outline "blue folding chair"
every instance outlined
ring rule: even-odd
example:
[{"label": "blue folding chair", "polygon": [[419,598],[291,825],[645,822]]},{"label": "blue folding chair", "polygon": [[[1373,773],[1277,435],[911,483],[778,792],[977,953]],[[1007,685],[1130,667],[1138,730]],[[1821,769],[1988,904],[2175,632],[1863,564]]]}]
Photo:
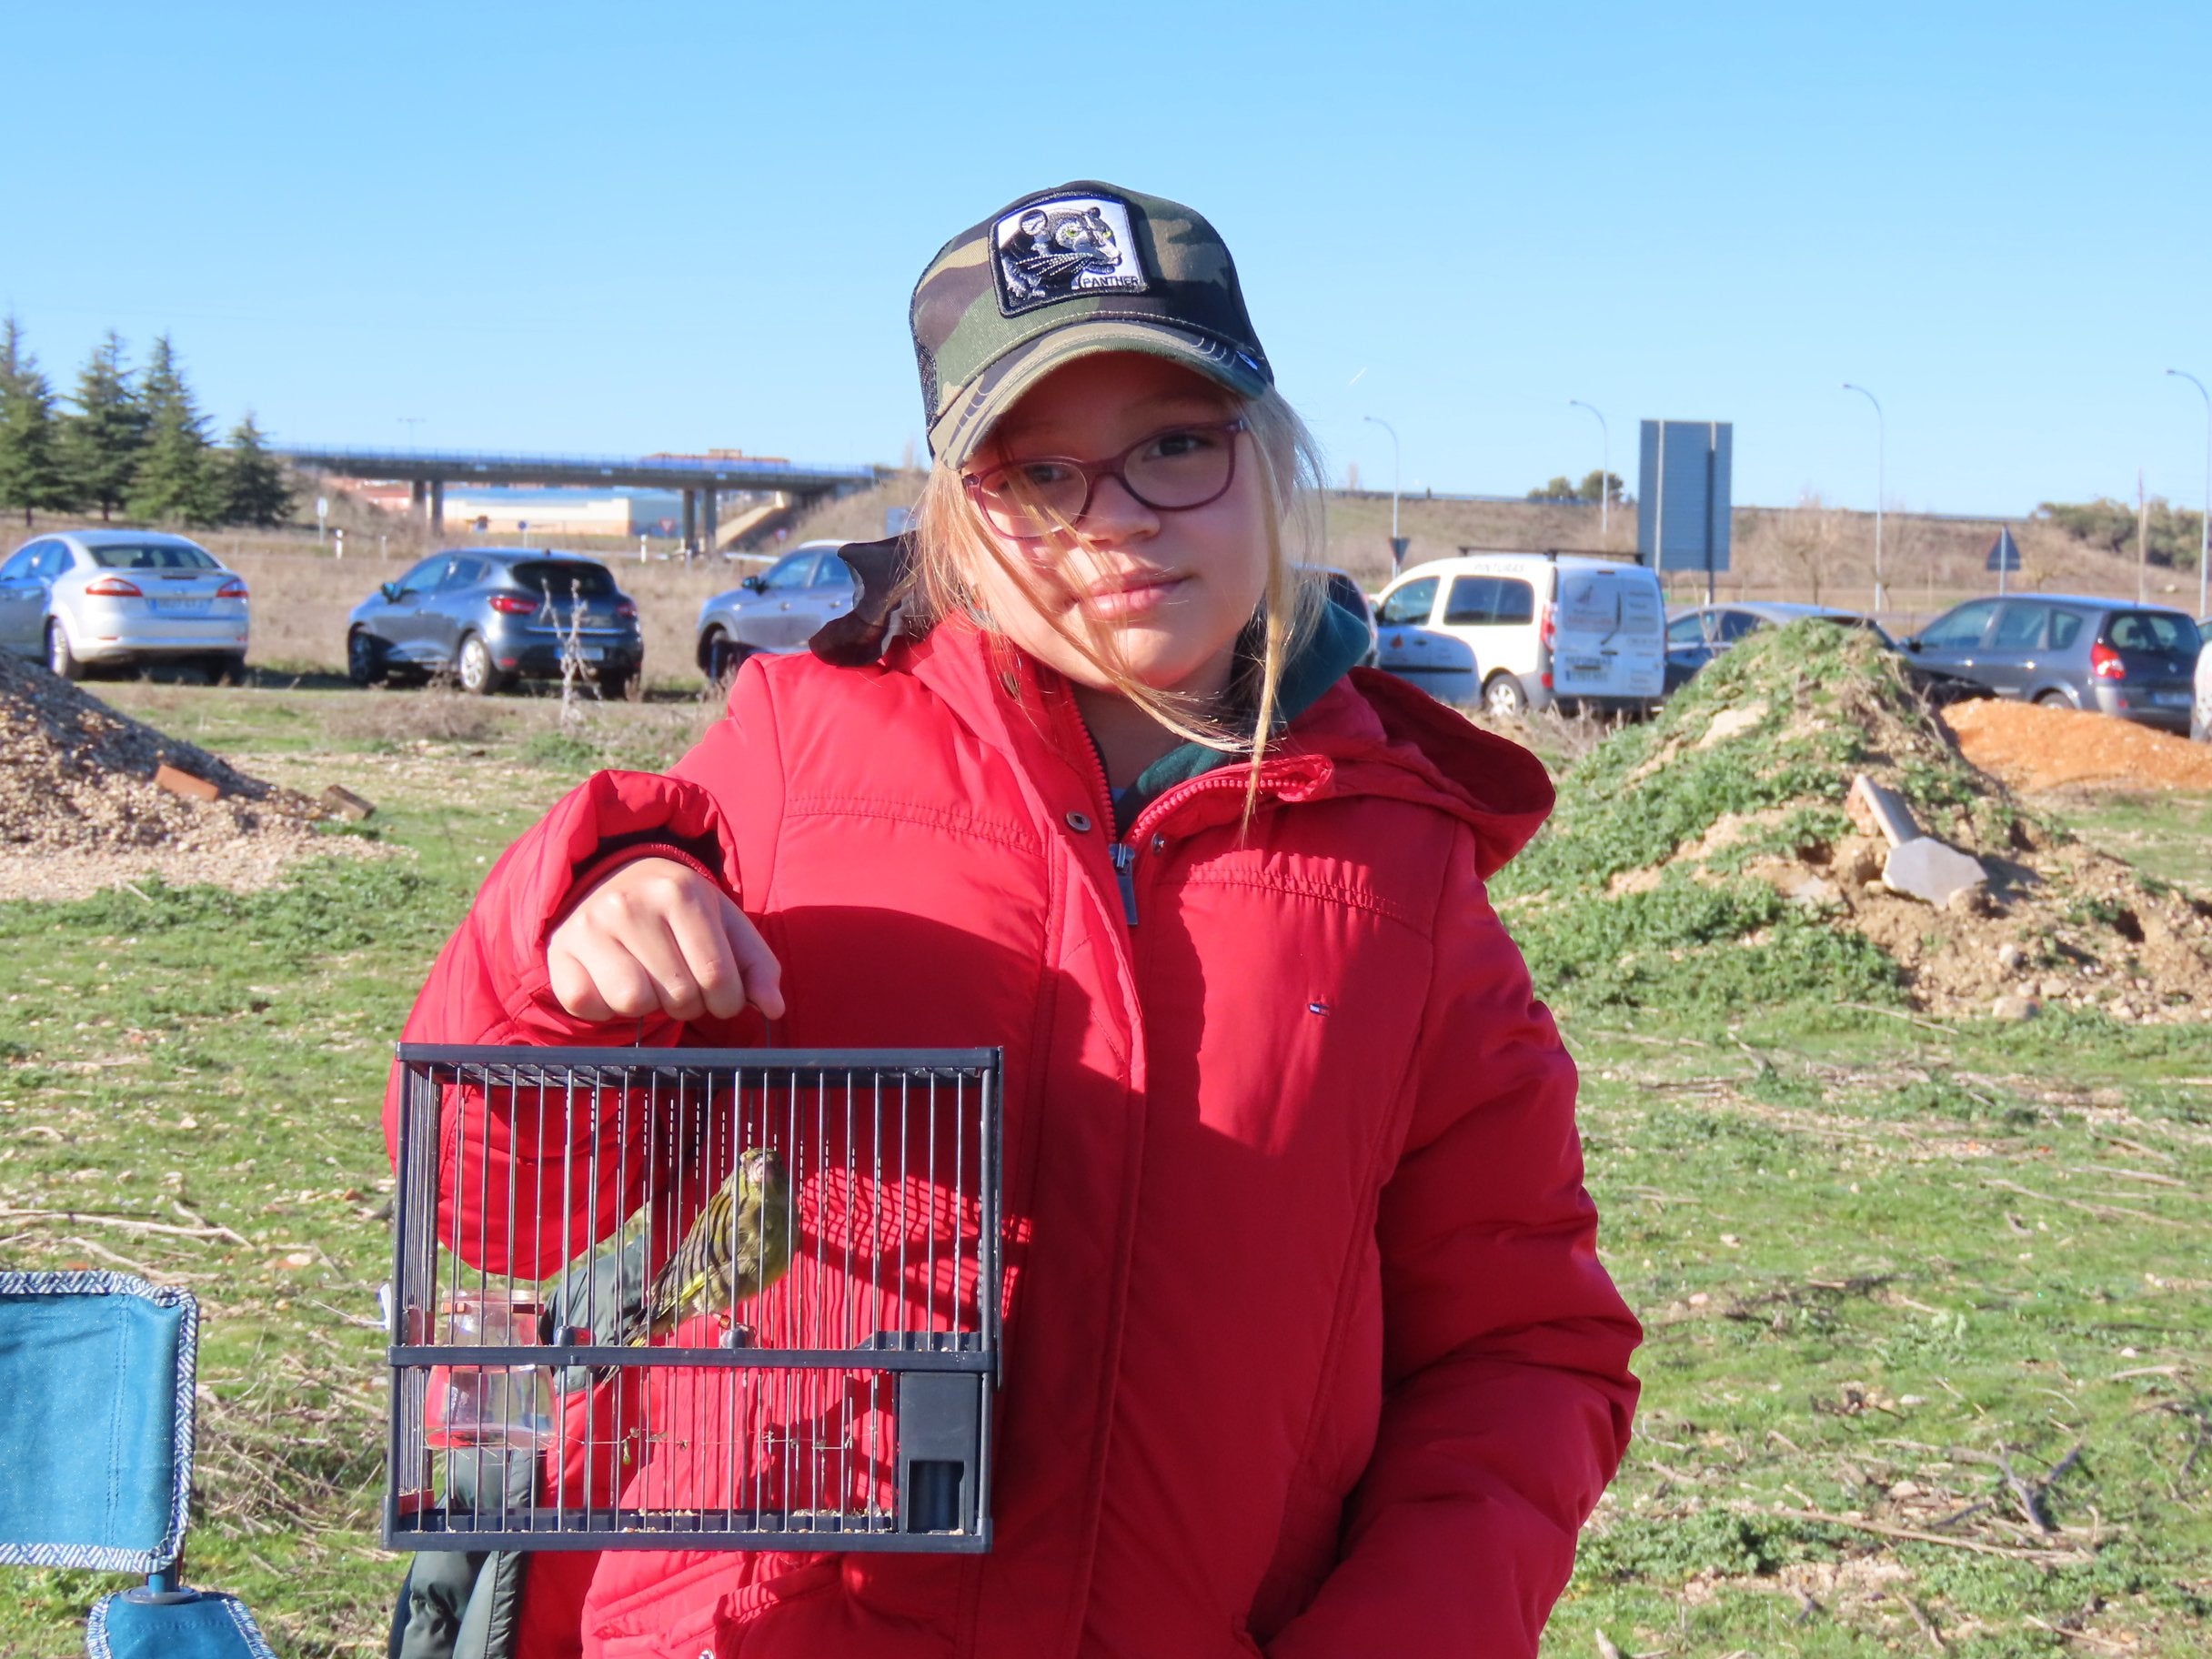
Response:
[{"label": "blue folding chair", "polygon": [[120,1274],[0,1272],[0,1563],[147,1574],[146,1584],[101,1597],[88,1617],[86,1645],[91,1659],[275,1659],[249,1612],[235,1596],[183,1588],[177,1567],[188,1518],[194,1436],[197,1308],[192,1293]]}]

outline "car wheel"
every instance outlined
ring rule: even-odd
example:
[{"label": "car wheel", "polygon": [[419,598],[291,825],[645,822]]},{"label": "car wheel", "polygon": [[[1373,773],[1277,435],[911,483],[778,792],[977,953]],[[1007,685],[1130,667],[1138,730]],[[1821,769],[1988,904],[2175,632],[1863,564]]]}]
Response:
[{"label": "car wheel", "polygon": [[706,657],[709,684],[727,690],[733,682],[742,662],[756,652],[754,648],[730,638],[719,631],[709,641]]},{"label": "car wheel", "polygon": [[347,669],[348,679],[358,687],[367,688],[384,682],[388,675],[383,641],[365,629],[357,629],[347,637]]},{"label": "car wheel", "polygon": [[627,700],[633,696],[639,680],[639,674],[635,669],[607,674],[598,682],[601,699],[608,701]]},{"label": "car wheel", "polygon": [[1496,719],[1517,719],[1525,717],[1529,701],[1517,678],[1510,673],[1501,672],[1493,676],[1484,687],[1483,704],[1485,712]]},{"label": "car wheel", "polygon": [[2038,695],[2034,700],[2040,707],[2072,710],[2075,706],[2071,699],[2061,690],[2050,689]]},{"label": "car wheel", "polygon": [[63,624],[57,619],[48,621],[45,637],[45,660],[50,671],[59,678],[73,681],[83,679],[85,675],[85,665],[75,656]]},{"label": "car wheel", "polygon": [[240,686],[246,684],[246,659],[243,653],[216,653],[204,659],[203,668],[209,686]]},{"label": "car wheel", "polygon": [[463,638],[456,657],[456,674],[462,689],[471,695],[485,696],[495,694],[504,689],[511,678],[498,669],[484,639],[473,632]]}]

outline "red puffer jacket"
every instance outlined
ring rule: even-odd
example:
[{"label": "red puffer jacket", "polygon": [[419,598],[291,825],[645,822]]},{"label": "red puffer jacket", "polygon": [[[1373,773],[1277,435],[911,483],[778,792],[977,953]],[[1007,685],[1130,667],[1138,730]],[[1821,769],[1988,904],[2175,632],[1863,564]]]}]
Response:
[{"label": "red puffer jacket", "polygon": [[[1356,669],[1299,717],[1264,766],[1262,807],[1242,833],[1247,769],[1237,764],[1171,788],[1131,827],[1129,892],[1117,879],[1106,784],[1063,680],[960,626],[860,670],[799,656],[748,662],[723,719],[669,775],[596,775],[503,857],[438,963],[406,1030],[411,1041],[625,1044],[637,1036],[568,1018],[547,989],[546,936],[610,859],[672,847],[717,878],[756,920],[784,967],[783,1045],[1004,1047],[1010,1286],[992,1553],[983,1557],[607,1553],[588,1571],[581,1646],[592,1659],[1141,1655],[1142,1659],[1529,1654],[1571,1568],[1576,1533],[1624,1452],[1637,1387],[1626,1366],[1640,1332],[1599,1262],[1574,1119],[1574,1071],[1483,885],[1543,820],[1553,792],[1536,760],[1389,678]],[[646,1042],[760,1041],[751,1021],[647,1025]],[[532,1591],[538,1628],[569,1561]]]}]

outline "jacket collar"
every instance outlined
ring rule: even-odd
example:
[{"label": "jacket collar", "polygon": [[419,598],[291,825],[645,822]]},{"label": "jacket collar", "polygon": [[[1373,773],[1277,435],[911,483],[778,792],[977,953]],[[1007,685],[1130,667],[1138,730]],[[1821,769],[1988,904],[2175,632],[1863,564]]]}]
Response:
[{"label": "jacket collar", "polygon": [[[1551,811],[1555,793],[1541,762],[1523,747],[1485,731],[1393,675],[1342,665],[1341,642],[1302,658],[1282,689],[1288,729],[1271,749],[1259,779],[1262,805],[1365,796],[1405,800],[1449,812],[1471,825],[1476,836],[1480,873],[1491,876],[1531,839]],[[920,640],[900,640],[883,660],[883,670],[910,673],[940,697],[980,738],[1030,768],[1047,754],[1084,779],[1095,765],[1090,754],[1066,751],[1085,740],[1063,677],[963,618],[948,618]],[[1210,775],[1239,759],[1192,745],[1212,762],[1166,782],[1141,814],[1147,825],[1182,831],[1238,819],[1244,809],[1242,772],[1216,780]],[[1144,780],[1186,751],[1181,748],[1147,770]]]}]

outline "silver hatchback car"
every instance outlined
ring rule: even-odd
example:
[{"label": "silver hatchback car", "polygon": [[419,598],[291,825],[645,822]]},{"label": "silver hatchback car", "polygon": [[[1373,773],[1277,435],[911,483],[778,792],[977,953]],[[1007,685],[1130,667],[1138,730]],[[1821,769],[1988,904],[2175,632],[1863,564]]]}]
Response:
[{"label": "silver hatchback car", "polygon": [[851,571],[838,555],[839,540],[815,540],[803,543],[762,573],[746,578],[738,588],[714,595],[702,606],[697,631],[697,661],[710,682],[724,681],[745,658],[759,652],[789,652],[802,649],[820,626],[850,610],[857,593]]},{"label": "silver hatchback car", "polygon": [[43,660],[55,674],[75,680],[96,665],[132,665],[158,660],[195,662],[216,682],[242,677],[249,634],[249,595],[246,581],[186,537],[148,531],[85,529],[49,534],[23,544],[0,567],[0,649]]}]

